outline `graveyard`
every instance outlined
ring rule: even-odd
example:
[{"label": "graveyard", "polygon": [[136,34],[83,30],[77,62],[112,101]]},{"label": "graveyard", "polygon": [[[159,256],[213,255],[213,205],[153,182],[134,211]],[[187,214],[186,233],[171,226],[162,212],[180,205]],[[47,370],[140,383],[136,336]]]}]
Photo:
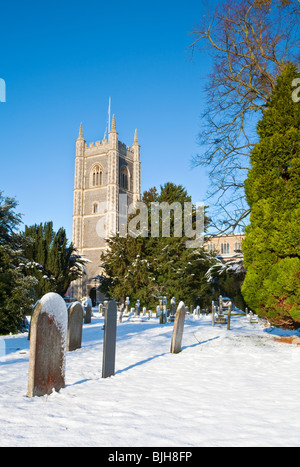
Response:
[{"label": "graveyard", "polygon": [[[252,314],[223,311],[220,323],[217,314],[197,309],[192,312],[179,302],[175,318],[162,320],[159,314],[130,310],[122,315],[113,302],[109,302],[104,310],[94,306],[87,322],[79,312],[73,322],[82,324],[82,334],[77,332],[77,344],[70,345],[70,322],[72,314],[61,308],[57,319],[50,311],[49,323],[57,322],[62,334],[65,347],[63,369],[64,385],[42,396],[28,393],[31,361],[30,346],[34,342],[35,328],[31,327],[30,341],[27,332],[0,337],[0,373],[2,384],[0,399],[0,445],[22,447],[52,446],[77,447],[128,447],[143,446],[170,447],[267,446],[299,446],[299,408],[294,404],[297,399],[300,377],[298,366],[300,347],[280,342],[279,337],[300,336],[300,333],[267,327],[265,321],[253,319]],[[105,360],[106,350],[110,357],[114,352],[113,367],[111,359]],[[113,317],[113,328],[108,321],[108,315]],[[46,322],[45,316],[42,321],[42,330]]]}]

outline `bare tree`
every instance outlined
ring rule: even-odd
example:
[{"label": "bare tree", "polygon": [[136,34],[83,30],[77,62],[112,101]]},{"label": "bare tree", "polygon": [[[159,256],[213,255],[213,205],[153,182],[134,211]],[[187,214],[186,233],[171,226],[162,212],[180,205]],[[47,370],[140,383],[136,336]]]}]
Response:
[{"label": "bare tree", "polygon": [[244,182],[249,167],[250,151],[256,141],[256,124],[267,105],[278,76],[287,62],[297,62],[299,47],[298,25],[300,5],[300,0],[227,0],[219,5],[211,12],[204,16],[202,24],[194,28],[191,34],[193,39],[191,46],[193,53],[198,49],[204,49],[212,56],[212,68],[205,91],[207,98],[207,105],[203,116],[203,126],[199,135],[199,142],[202,152],[195,157],[193,162],[194,166],[202,165],[208,167],[211,185],[208,196],[215,207],[212,218],[216,219],[215,226],[221,233],[233,229],[244,224],[250,212],[244,196]]}]

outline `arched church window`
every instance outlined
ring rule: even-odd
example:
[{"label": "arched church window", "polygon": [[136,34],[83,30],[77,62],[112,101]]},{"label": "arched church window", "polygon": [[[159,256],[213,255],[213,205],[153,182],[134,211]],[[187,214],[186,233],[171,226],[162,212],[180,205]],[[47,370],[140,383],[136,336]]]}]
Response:
[{"label": "arched church window", "polygon": [[93,167],[92,172],[91,180],[92,184],[93,187],[102,186],[103,184],[103,171],[99,164]]}]

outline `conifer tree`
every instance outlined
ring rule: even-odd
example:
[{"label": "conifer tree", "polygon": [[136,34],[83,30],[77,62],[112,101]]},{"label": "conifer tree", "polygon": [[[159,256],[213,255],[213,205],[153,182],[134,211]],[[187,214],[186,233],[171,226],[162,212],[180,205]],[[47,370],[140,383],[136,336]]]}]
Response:
[{"label": "conifer tree", "polygon": [[16,232],[21,220],[21,216],[14,211],[17,205],[15,198],[4,197],[0,191],[0,334],[14,333],[24,330],[26,325],[25,320],[25,315],[31,312],[32,306],[34,302],[34,290],[35,280],[30,276],[25,277],[22,271],[24,265],[26,261],[22,253],[26,243],[26,238],[21,234]]},{"label": "conifer tree", "polygon": [[299,227],[300,207],[300,104],[292,101],[292,81],[300,76],[294,65],[289,64],[284,69],[278,80],[269,104],[257,128],[260,139],[251,153],[251,167],[245,185],[247,200],[251,210],[250,224],[246,229],[246,238],[243,244],[244,262],[247,270],[242,292],[247,303],[256,313],[268,319],[272,324],[290,328],[298,328],[300,324],[300,231]]},{"label": "conifer tree", "polygon": [[53,222],[45,222],[47,223],[30,226],[26,226],[24,234],[31,242],[25,249],[24,253],[27,260],[26,269],[30,275],[34,275],[37,280],[37,284],[35,288],[36,298],[38,299],[48,292],[55,292],[64,297],[71,282],[85,274],[84,264],[88,261],[77,254],[72,244],[68,244],[66,233],[64,228],[60,228],[57,232],[53,231]]},{"label": "conifer tree", "polygon": [[[211,288],[204,276],[210,264],[210,260],[202,249],[186,248],[186,237],[174,237],[174,217],[173,212],[170,217],[170,237],[165,237],[161,235],[157,237],[145,237],[139,236],[135,238],[129,235],[125,237],[115,236],[108,240],[109,250],[101,257],[106,274],[100,277],[102,291],[117,299],[128,296],[133,304],[138,298],[141,303],[154,309],[158,302],[158,297],[167,296],[169,301],[174,295],[177,301],[184,300],[186,304],[197,304],[201,305],[208,304],[211,300],[209,293]],[[177,202],[182,204],[191,200],[183,186],[167,183],[160,187],[160,194],[154,187],[144,193],[142,199],[149,209],[149,231],[151,222],[151,203],[170,203]],[[162,223],[160,218],[160,229]]]}]

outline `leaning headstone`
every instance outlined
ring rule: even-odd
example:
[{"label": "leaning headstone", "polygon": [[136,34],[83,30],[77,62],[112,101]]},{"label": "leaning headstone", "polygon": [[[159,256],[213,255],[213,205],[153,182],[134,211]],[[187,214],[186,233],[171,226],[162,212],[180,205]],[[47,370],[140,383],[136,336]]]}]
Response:
[{"label": "leaning headstone", "polygon": [[228,307],[228,313],[227,326],[227,330],[230,330],[231,314],[231,302]]},{"label": "leaning headstone", "polygon": [[183,332],[184,324],[186,309],[184,303],[181,301],[178,306],[176,314],[175,319],[172,338],[171,345],[171,353],[178,353],[181,351],[181,347]]},{"label": "leaning headstone", "polygon": [[175,310],[176,301],[175,297],[171,297],[173,298],[170,301],[171,306],[171,310],[170,315],[168,319],[168,322],[174,322],[175,319],[176,309]]},{"label": "leaning headstone", "polygon": [[106,378],[114,375],[115,371],[115,364],[116,342],[117,316],[117,306],[114,300],[108,302],[108,306],[105,312],[105,330],[104,334],[103,355],[102,374],[102,378]]},{"label": "leaning headstone", "polygon": [[67,345],[67,351],[72,351],[81,348],[82,336],[83,315],[84,315],[83,307],[81,303],[77,301],[71,304],[68,309],[68,322]]},{"label": "leaning headstone", "polygon": [[67,333],[68,319],[67,308],[65,302],[61,296],[52,292],[43,296],[35,308],[33,314],[31,321],[30,349],[28,379],[28,389],[27,396],[30,397],[47,395],[52,393],[53,389],[57,391],[65,387],[65,364]]}]

